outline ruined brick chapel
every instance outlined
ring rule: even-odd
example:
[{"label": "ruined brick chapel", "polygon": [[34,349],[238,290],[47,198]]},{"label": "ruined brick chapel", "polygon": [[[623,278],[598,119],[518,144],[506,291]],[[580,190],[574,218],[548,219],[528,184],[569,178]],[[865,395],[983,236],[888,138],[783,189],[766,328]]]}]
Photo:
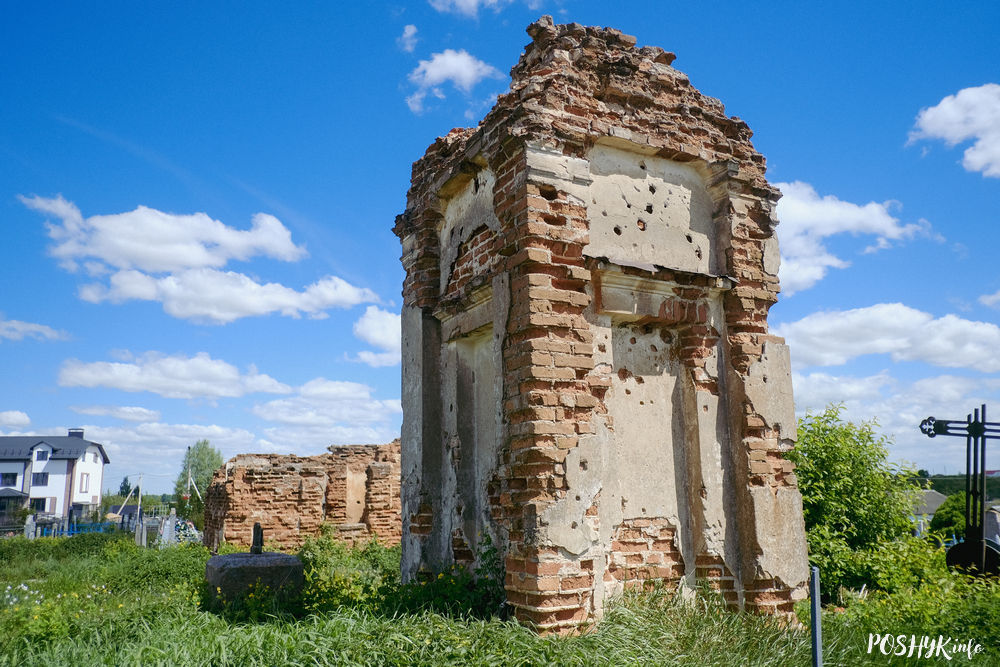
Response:
[{"label": "ruined brick chapel", "polygon": [[767,315],[779,292],[775,205],[780,193],[765,180],[765,159],[752,147],[750,129],[671,66],[674,55],[611,29],[555,24],[545,16],[527,29],[532,40],[512,71],[512,86],[476,128],[456,129],[433,143],[414,167],[406,208],[396,221],[404,269],[401,471],[403,576],[409,580],[477,559],[487,534],[505,558],[507,599],[519,619],[553,631],[597,620],[612,594],[656,580],[688,587],[707,579],[734,607],[784,615],[805,593],[807,566],[801,499],[792,465],[784,458],[796,435],[787,346],[768,332]]}]

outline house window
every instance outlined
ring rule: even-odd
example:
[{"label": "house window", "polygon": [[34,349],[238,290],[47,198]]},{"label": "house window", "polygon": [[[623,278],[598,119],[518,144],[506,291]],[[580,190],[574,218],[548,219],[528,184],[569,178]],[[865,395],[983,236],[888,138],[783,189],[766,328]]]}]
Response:
[{"label": "house window", "polygon": [[80,480],[80,484],[79,493],[85,493],[89,492],[89,478],[91,476],[87,473],[81,473]]},{"label": "house window", "polygon": [[45,512],[46,510],[47,498],[32,498],[30,501],[30,506],[32,511],[37,512]]},{"label": "house window", "polygon": [[93,456],[93,461],[94,463],[98,463],[99,461],[99,457],[97,453],[94,453]]},{"label": "house window", "polygon": [[46,471],[41,473],[32,473],[32,486],[47,486],[48,482],[48,477],[49,475]]},{"label": "house window", "polygon": [[17,482],[17,473],[12,472],[10,473],[4,473],[0,474],[0,486],[15,486]]},{"label": "house window", "polygon": [[44,461],[48,460],[49,456],[49,452],[46,450],[38,450],[36,454],[36,461]]}]

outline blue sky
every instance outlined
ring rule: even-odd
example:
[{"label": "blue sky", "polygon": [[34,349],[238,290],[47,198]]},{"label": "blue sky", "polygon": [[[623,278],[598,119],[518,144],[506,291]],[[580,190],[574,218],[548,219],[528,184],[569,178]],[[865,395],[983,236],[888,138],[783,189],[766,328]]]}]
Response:
[{"label": "blue sky", "polygon": [[477,122],[509,83],[508,72],[529,40],[523,29],[544,12],[563,22],[613,26],[678,54],[675,64],[702,92],[719,98],[755,131],[754,144],[768,159],[768,178],[781,187],[782,300],[771,310],[771,325],[791,343],[799,412],[842,400],[853,418],[875,417],[895,440],[892,455],[940,473],[964,469],[963,443],[926,440],[915,427],[923,416],[960,417],[985,400],[1000,420],[1000,276],[994,261],[1000,241],[1000,6],[995,3],[859,3],[817,8],[813,3],[627,3],[532,1],[434,0],[409,3],[180,3],[20,4],[2,9],[0,69],[0,331],[0,434],[61,433],[73,426],[106,445],[112,460],[103,486],[114,488],[126,473],[152,492],[169,491],[187,445],[206,437],[228,457],[250,450],[313,454],[334,443],[386,442],[399,432],[400,245],[390,230],[405,203],[411,165],[437,136]]}]

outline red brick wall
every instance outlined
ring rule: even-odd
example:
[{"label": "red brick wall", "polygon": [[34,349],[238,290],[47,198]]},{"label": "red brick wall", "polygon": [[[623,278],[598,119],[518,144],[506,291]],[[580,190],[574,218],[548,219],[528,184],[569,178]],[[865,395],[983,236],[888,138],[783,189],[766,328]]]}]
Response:
[{"label": "red brick wall", "polygon": [[457,258],[453,267],[446,294],[456,294],[462,292],[469,284],[472,278],[486,274],[494,265],[500,256],[496,251],[497,239],[496,233],[483,225],[473,232],[471,237],[460,246]]},{"label": "red brick wall", "polygon": [[[251,543],[253,523],[261,522],[265,539],[287,548],[296,548],[302,545],[306,537],[319,535],[323,523],[337,526],[340,536],[347,541],[376,537],[384,543],[394,545],[399,543],[401,531],[400,506],[400,446],[398,440],[386,445],[331,446],[329,453],[311,457],[248,454],[235,457],[216,472],[206,495],[204,544],[215,549],[221,540],[247,548]],[[347,523],[347,478],[349,469],[365,476],[364,510],[359,523]]]},{"label": "red brick wall", "polygon": [[605,580],[625,583],[626,588],[641,587],[657,580],[676,583],[684,573],[683,559],[676,543],[676,529],[667,518],[637,518],[624,521],[614,532],[612,548],[605,573]]}]

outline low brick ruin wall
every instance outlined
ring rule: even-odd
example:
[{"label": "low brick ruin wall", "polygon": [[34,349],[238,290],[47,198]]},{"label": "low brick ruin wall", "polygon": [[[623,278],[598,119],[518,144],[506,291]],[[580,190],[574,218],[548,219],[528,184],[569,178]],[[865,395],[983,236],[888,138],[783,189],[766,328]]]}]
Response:
[{"label": "low brick ruin wall", "polygon": [[325,523],[336,527],[343,540],[350,542],[376,537],[388,545],[399,544],[401,534],[400,495],[400,440],[384,445],[333,446],[328,453],[309,457],[269,454],[245,454],[234,457],[216,472],[206,494],[204,544],[215,551],[222,541],[245,547],[251,545],[253,524],[258,521],[263,527],[265,540],[289,548],[300,547],[307,537],[319,535],[321,526]]}]

